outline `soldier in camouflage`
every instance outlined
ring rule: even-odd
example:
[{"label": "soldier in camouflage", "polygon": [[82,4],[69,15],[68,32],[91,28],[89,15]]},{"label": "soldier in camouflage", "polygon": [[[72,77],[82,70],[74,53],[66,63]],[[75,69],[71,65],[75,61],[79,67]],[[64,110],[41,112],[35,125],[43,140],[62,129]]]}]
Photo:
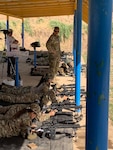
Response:
[{"label": "soldier in camouflage", "polygon": [[32,124],[32,120],[37,116],[39,116],[40,111],[40,107],[37,105],[36,104],[32,104],[28,109],[25,109],[25,108],[15,114],[12,118],[11,120],[11,118],[7,119],[4,119],[0,120],[0,137],[6,137],[17,136],[21,134],[24,138],[25,137],[27,132],[27,128]]},{"label": "soldier in camouflage", "polygon": [[54,27],[54,32],[53,33],[49,38],[46,43],[47,51],[48,49],[49,59],[49,65],[50,69],[49,73],[51,76],[53,80],[54,78],[57,73],[58,67],[59,67],[60,59],[61,52],[60,47],[60,39],[58,34],[59,32],[59,27]]},{"label": "soldier in camouflage", "polygon": [[[0,119],[0,138],[3,137],[7,137],[18,136],[20,135],[24,137],[25,138],[27,136],[28,132],[28,128],[32,126],[33,125],[33,121],[35,118],[38,122],[39,120],[39,128],[40,126],[40,122],[42,122],[50,118],[50,116],[54,116],[55,115],[55,111],[52,111],[47,114],[41,113],[40,108],[38,104],[32,104],[28,106],[26,105],[21,105],[21,107],[19,106],[20,104],[14,106],[10,106],[10,110],[8,106],[5,107],[5,109],[1,109],[1,111],[0,113],[2,113],[6,111],[9,111],[7,112],[6,113],[6,118],[4,117],[5,118]],[[5,116],[5,114],[3,115]],[[9,119],[8,117],[9,115]],[[37,125],[38,127],[38,124]]]},{"label": "soldier in camouflage", "polygon": [[28,103],[32,103],[38,100],[41,101],[42,97],[49,97],[50,100],[51,98],[52,103],[55,99],[55,95],[56,96],[54,91],[51,88],[50,90],[50,85],[49,81],[47,81],[42,83],[38,86],[34,87],[27,86],[29,87],[15,87],[4,85],[3,84],[1,89],[0,96],[0,101],[12,103],[17,104],[18,102],[18,104],[22,103],[20,104]]},{"label": "soldier in camouflage", "polygon": [[51,103],[56,102],[56,99],[55,92],[52,90],[48,92],[49,93],[42,97],[42,98],[40,102],[38,102],[26,103],[29,102],[25,100],[21,102],[23,102],[23,103],[22,105],[20,101],[18,101],[18,104],[14,103],[10,105],[10,102],[7,98],[7,102],[9,102],[8,105],[6,106],[0,106],[0,119],[12,119],[16,113],[17,113],[27,108],[28,107],[33,106],[31,105],[36,104],[40,106],[40,110],[41,109],[46,106],[51,105]]}]

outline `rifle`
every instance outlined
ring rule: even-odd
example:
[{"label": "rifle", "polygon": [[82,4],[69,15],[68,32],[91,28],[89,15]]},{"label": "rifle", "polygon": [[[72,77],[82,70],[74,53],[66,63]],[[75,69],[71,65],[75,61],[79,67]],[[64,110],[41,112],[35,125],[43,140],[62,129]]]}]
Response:
[{"label": "rifle", "polygon": [[[60,132],[58,133],[57,130],[58,129],[70,129],[68,128],[74,129],[74,133],[79,127],[80,129],[80,126],[77,121],[75,123],[73,120],[73,116],[71,112],[63,112],[60,116],[60,113],[59,113],[54,116],[50,117],[51,118],[43,122],[42,123],[39,128],[39,124],[37,122],[37,125],[38,127],[33,128],[34,132],[38,134],[37,135],[41,137],[42,139],[45,136],[49,138],[50,139],[55,139],[56,134],[65,134],[65,135],[69,137],[73,137],[73,135],[69,133],[63,132],[62,133]],[[74,135],[76,135],[75,132]]]},{"label": "rifle", "polygon": [[55,110],[55,109],[59,111],[63,111],[61,110],[64,109],[69,110],[75,112],[77,110],[82,109],[82,105],[78,106],[75,106],[77,105],[73,102],[68,101],[70,100],[64,100],[63,102],[55,103],[53,103],[49,106],[44,106],[42,109],[42,111],[46,112],[49,108],[49,110],[52,109],[50,110]]},{"label": "rifle", "polygon": [[[45,136],[49,138],[50,139],[54,140],[56,136],[56,135],[58,132],[55,130],[60,129],[65,129],[63,128],[68,129],[70,128],[75,130],[74,131],[78,130],[76,129],[81,127],[80,126],[80,125],[73,122],[63,123],[57,123],[53,122],[49,121],[51,122],[43,122],[41,127],[40,125],[40,129],[39,127],[34,128],[35,132],[35,134],[36,132],[38,136],[39,134],[42,139],[44,136]],[[66,134],[66,132],[61,133],[63,134],[64,134],[68,136],[69,135],[69,137],[73,137],[71,134]],[[59,132],[60,135],[61,132]]]}]

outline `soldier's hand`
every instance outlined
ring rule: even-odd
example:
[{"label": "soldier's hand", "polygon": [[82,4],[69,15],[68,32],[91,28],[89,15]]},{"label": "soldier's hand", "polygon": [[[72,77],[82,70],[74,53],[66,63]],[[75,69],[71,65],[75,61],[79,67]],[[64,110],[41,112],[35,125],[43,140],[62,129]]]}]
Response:
[{"label": "soldier's hand", "polygon": [[57,111],[58,110],[52,110],[49,112],[50,116],[54,116]]},{"label": "soldier's hand", "polygon": [[36,124],[32,123],[31,128],[36,128],[38,126]]},{"label": "soldier's hand", "polygon": [[35,129],[31,129],[31,132],[32,134],[36,132]]}]

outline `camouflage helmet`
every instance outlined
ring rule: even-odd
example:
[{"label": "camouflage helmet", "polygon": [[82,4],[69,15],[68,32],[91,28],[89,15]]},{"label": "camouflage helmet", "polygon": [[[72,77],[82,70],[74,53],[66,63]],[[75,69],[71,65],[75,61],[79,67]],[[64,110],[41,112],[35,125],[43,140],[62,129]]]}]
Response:
[{"label": "camouflage helmet", "polygon": [[48,95],[44,95],[46,96],[43,96],[42,101],[43,105],[47,106],[51,105],[52,102],[51,101],[50,97]]},{"label": "camouflage helmet", "polygon": [[48,73],[46,76],[48,77],[48,80],[50,80],[54,78],[52,74]]},{"label": "camouflage helmet", "polygon": [[49,89],[48,96],[49,94],[49,98],[53,104],[54,101],[55,103],[56,101],[56,94],[54,90],[52,88],[50,91]]},{"label": "camouflage helmet", "polygon": [[65,63],[62,63],[61,67],[66,68],[67,67]]},{"label": "camouflage helmet", "polygon": [[30,108],[37,116],[39,114],[40,110],[40,106],[39,105],[35,103],[36,104],[32,104],[31,103]]},{"label": "camouflage helmet", "polygon": [[8,34],[13,32],[13,30],[12,29],[8,29]]}]

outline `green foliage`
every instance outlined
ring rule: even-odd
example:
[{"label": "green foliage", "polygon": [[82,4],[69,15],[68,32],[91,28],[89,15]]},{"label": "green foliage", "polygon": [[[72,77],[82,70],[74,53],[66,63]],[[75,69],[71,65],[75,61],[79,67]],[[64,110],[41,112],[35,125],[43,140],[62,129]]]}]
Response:
[{"label": "green foliage", "polygon": [[41,18],[38,18],[36,21],[37,24],[43,23],[45,21]]},{"label": "green foliage", "polygon": [[88,25],[87,24],[83,24],[82,27],[82,28],[87,35],[88,32]]},{"label": "green foliage", "polygon": [[28,19],[25,19],[24,24],[24,28],[25,32],[26,32],[31,36],[35,35],[34,34],[34,33]]},{"label": "green foliage", "polygon": [[61,22],[57,21],[50,21],[50,25],[53,29],[56,25],[57,26],[60,28],[60,33],[59,34],[61,41],[64,41],[64,43],[67,38],[68,40],[70,36],[72,31],[73,27],[72,25],[67,25]]},{"label": "green foliage", "polygon": [[6,29],[6,25],[4,21],[0,21],[0,31],[2,29]]},{"label": "green foliage", "polygon": [[112,102],[109,106],[109,116],[112,121],[113,121],[113,104]]},{"label": "green foliage", "polygon": [[113,33],[113,22],[112,24],[112,35]]},{"label": "green foliage", "polygon": [[11,22],[12,26],[16,27],[17,25],[15,21],[13,21]]},{"label": "green foliage", "polygon": [[113,43],[111,43],[111,47],[113,48]]},{"label": "green foliage", "polygon": [[85,63],[87,63],[87,53],[83,53],[82,57],[83,57]]}]

